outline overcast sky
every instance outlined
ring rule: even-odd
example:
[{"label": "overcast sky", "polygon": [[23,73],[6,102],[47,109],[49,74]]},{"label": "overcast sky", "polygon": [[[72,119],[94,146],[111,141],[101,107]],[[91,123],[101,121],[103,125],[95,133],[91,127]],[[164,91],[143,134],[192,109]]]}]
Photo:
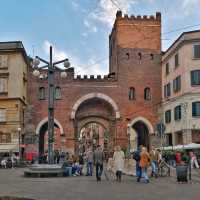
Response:
[{"label": "overcast sky", "polygon": [[[48,58],[48,48],[51,43],[54,49],[55,60],[67,57],[70,58],[71,65],[75,67],[76,73],[81,74],[106,74],[108,71],[108,37],[115,18],[116,11],[120,8],[124,13],[138,15],[155,15],[156,11],[162,12],[162,42],[164,50],[184,31],[200,29],[200,0],[1,0],[0,13],[0,24],[1,30],[0,37],[0,41],[4,41],[21,40],[25,47],[28,55],[33,56],[38,55],[41,57]],[[183,27],[197,25],[183,30],[173,32],[166,34],[166,33]]]}]

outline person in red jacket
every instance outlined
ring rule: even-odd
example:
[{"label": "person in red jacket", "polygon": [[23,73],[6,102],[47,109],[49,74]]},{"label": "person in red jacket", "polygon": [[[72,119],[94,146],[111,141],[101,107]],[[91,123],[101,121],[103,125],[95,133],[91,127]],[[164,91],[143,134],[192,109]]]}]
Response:
[{"label": "person in red jacket", "polygon": [[176,165],[181,164],[181,153],[180,152],[176,152],[175,157],[176,161]]}]

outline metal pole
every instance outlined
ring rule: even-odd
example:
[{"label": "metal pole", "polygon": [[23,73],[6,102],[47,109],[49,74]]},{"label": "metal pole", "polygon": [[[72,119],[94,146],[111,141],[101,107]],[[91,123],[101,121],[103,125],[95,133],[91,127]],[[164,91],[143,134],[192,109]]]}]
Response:
[{"label": "metal pole", "polygon": [[21,136],[20,138],[21,131],[18,131],[18,137],[19,143],[18,141],[19,145],[19,162],[21,162],[21,147],[20,149],[21,143]]},{"label": "metal pole", "polygon": [[52,46],[50,46],[50,60],[48,68],[48,93],[49,91],[48,98],[48,164],[53,164],[54,162],[53,153],[53,149],[54,131],[54,67],[52,63]]}]

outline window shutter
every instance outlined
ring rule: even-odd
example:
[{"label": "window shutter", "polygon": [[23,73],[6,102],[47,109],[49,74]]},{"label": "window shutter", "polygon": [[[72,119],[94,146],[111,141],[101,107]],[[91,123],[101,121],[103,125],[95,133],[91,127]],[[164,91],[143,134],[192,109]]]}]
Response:
[{"label": "window shutter", "polygon": [[196,59],[200,59],[200,45],[194,45],[194,58]]},{"label": "window shutter", "polygon": [[7,78],[0,78],[0,93],[7,92]]}]

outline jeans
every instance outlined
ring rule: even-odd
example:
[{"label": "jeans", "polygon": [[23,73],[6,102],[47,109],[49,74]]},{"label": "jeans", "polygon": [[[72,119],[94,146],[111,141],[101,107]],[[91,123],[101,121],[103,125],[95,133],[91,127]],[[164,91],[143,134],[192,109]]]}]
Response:
[{"label": "jeans", "polygon": [[141,168],[139,165],[139,162],[136,162],[136,176],[139,178],[141,178],[142,175]]},{"label": "jeans", "polygon": [[152,161],[151,165],[152,169],[152,176],[153,174],[156,175],[158,174],[158,165],[157,161]]},{"label": "jeans", "polygon": [[64,176],[72,176],[72,167],[65,167],[64,170]]},{"label": "jeans", "polygon": [[99,180],[102,174],[103,170],[103,164],[97,163],[96,164],[96,176],[97,180]]},{"label": "jeans", "polygon": [[149,179],[147,173],[147,167],[143,167],[145,168],[142,168],[142,176],[147,182]]},{"label": "jeans", "polygon": [[92,176],[93,172],[93,163],[92,162],[88,162],[87,165],[87,174],[88,176]]}]

